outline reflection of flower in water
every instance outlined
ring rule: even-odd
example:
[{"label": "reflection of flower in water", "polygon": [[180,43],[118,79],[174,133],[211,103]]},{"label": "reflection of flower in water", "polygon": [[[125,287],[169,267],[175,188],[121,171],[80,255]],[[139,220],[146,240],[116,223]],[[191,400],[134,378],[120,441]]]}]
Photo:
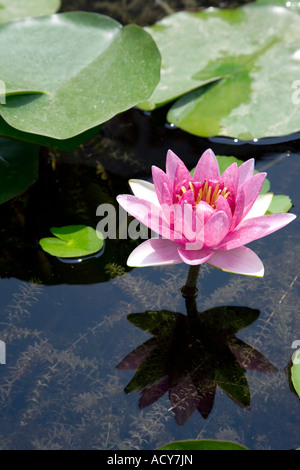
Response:
[{"label": "reflection of flower in water", "polygon": [[244,307],[216,307],[200,314],[186,316],[180,313],[165,311],[150,311],[139,314],[130,314],[128,318],[130,322],[154,336],[134,350],[120,362],[116,368],[126,370],[137,370],[134,376],[125,389],[126,394],[136,390],[140,391],[139,407],[144,408],[152,404],[168,391],[176,421],[179,425],[183,425],[197,409],[204,418],[208,417],[213,407],[217,385],[236,403],[244,409],[250,409],[250,391],[245,375],[245,370],[254,370],[267,373],[277,371],[270,362],[259,352],[234,336],[236,332],[250,324],[257,319],[259,311]]}]

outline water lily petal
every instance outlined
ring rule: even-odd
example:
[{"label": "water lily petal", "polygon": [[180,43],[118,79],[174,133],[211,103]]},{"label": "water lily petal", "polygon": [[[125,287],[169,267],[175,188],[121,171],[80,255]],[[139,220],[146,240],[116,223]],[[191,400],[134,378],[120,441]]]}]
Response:
[{"label": "water lily petal", "polygon": [[239,183],[239,185],[242,185],[243,183],[254,175],[254,166],[255,162],[253,158],[248,160],[238,167]]},{"label": "water lily petal", "polygon": [[177,201],[179,205],[188,204],[192,206],[193,207],[195,203],[195,199],[193,191],[190,189],[189,189],[179,198],[181,199]]},{"label": "water lily petal", "polygon": [[173,151],[169,150],[168,149],[166,160],[166,173],[168,177],[173,185],[173,189],[176,186],[178,182],[191,179],[190,174],[184,163],[182,161]]},{"label": "water lily petal", "polygon": [[214,153],[210,148],[203,153],[198,162],[195,169],[193,177],[193,181],[203,181],[208,179],[217,180],[220,178],[220,175],[218,162]]},{"label": "water lily petal", "polygon": [[230,229],[231,231],[234,230],[241,221],[243,218],[244,211],[245,205],[245,194],[243,190],[239,190],[241,191],[238,191],[238,195],[235,202],[235,206]]},{"label": "water lily petal", "polygon": [[191,249],[187,249],[183,247],[179,247],[178,250],[179,255],[182,261],[190,265],[198,265],[203,263],[209,260],[213,254],[214,253],[212,250],[196,249],[195,250]]},{"label": "water lily petal", "polygon": [[230,192],[230,197],[235,199],[237,193],[238,181],[239,181],[238,168],[236,162],[235,162],[229,166],[223,173],[220,180],[224,182],[224,188],[227,188]]},{"label": "water lily petal", "polygon": [[220,195],[217,200],[216,208],[216,212],[221,211],[225,212],[229,221],[229,225],[231,225],[232,218],[233,218],[231,209],[227,199]]},{"label": "water lily petal", "polygon": [[175,264],[182,263],[182,260],[178,253],[178,245],[175,243],[169,240],[161,238],[152,238],[142,243],[136,248],[133,251],[130,255],[127,262],[128,266],[138,267],[149,266],[154,266]]},{"label": "water lily petal", "polygon": [[164,212],[160,206],[157,206],[151,202],[139,198],[131,195],[117,195],[117,200],[123,209],[153,231],[158,234],[172,240],[176,239],[180,243],[185,244],[182,233],[176,232],[170,223],[170,220],[166,217]]},{"label": "water lily petal", "polygon": [[133,193],[135,196],[141,198],[139,199],[144,199],[158,206],[160,205],[156,193],[154,184],[147,181],[136,179],[131,179],[130,181],[129,179],[129,184]]},{"label": "water lily petal", "polygon": [[244,220],[264,215],[268,209],[272,201],[273,197],[273,193],[266,193],[264,194],[260,194],[257,198],[254,204],[243,220]]},{"label": "water lily petal", "polygon": [[167,175],[159,168],[155,166],[152,166],[152,176],[154,185],[158,200],[160,204],[166,204],[171,205],[173,202],[173,187],[171,182]]},{"label": "water lily petal", "polygon": [[241,247],[226,251],[219,251],[215,252],[208,262],[212,266],[227,272],[230,272],[239,274],[250,275],[258,277],[263,277],[264,273],[264,267],[262,262],[258,256],[250,249],[247,247],[241,246]]},{"label": "water lily petal", "polygon": [[207,222],[204,227],[204,245],[209,248],[217,246],[223,239],[227,234],[229,230],[230,225],[226,212],[220,211],[214,214]]},{"label": "water lily petal", "polygon": [[[203,230],[203,224],[199,223],[199,219],[197,217],[192,204],[184,204],[175,206],[175,220],[174,231],[177,233],[181,233],[184,239],[190,242],[196,242],[197,234]],[[202,242],[201,248],[203,244]]]},{"label": "water lily petal", "polygon": [[201,201],[197,204],[196,209],[196,215],[202,225],[204,225],[208,220],[215,212],[215,211],[208,203],[204,201]]},{"label": "water lily petal", "polygon": [[[255,202],[260,192],[267,174],[265,173],[257,173],[252,177],[247,180],[243,185],[239,187],[239,190],[244,192],[245,199],[244,206],[243,217],[245,217]],[[237,197],[239,197],[239,192],[238,193]]]},{"label": "water lily petal", "polygon": [[253,218],[242,221],[238,227],[234,231],[229,233],[218,247],[219,250],[231,250],[246,244],[252,241],[268,235],[278,230],[288,224],[295,219],[296,215],[286,213],[272,214]]}]

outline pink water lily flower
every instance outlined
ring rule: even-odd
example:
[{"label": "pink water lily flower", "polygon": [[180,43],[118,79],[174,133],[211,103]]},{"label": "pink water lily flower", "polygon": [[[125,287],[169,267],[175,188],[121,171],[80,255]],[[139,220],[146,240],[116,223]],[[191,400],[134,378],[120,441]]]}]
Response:
[{"label": "pink water lily flower", "polygon": [[173,264],[185,262],[190,265],[198,265],[206,262],[212,266],[225,271],[260,277],[264,275],[264,267],[259,257],[250,249],[244,245],[270,234],[290,223],[297,216],[287,213],[265,215],[273,197],[271,193],[259,195],[267,173],[254,173],[254,159],[250,159],[238,167],[235,162],[220,175],[218,160],[211,149],[205,151],[199,160],[192,176],[181,159],[169,149],[166,160],[166,173],[154,165],[152,169],[153,184],[142,180],[133,180],[129,182],[134,195],[118,195],[117,200],[126,211],[152,230],[157,235],[141,243],[131,254],[128,259],[128,266],[149,266]]}]

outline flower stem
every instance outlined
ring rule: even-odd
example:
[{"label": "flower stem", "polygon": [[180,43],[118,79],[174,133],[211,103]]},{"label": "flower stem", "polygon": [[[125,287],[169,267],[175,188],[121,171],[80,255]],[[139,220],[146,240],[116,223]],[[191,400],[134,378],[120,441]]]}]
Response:
[{"label": "flower stem", "polygon": [[197,295],[197,289],[196,287],[201,265],[196,265],[194,266],[190,266],[186,283],[181,290],[182,294],[184,298],[189,297],[194,297],[194,299]]},{"label": "flower stem", "polygon": [[200,269],[200,265],[195,266],[190,266],[186,283],[181,290],[183,296],[185,300],[187,314],[189,318],[197,318],[198,314],[196,301],[197,293],[197,286],[196,288],[199,273]]}]

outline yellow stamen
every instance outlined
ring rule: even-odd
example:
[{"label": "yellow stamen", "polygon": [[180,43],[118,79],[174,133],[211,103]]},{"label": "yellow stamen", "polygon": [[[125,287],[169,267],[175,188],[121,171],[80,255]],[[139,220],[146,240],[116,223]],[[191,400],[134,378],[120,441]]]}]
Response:
[{"label": "yellow stamen", "polygon": [[206,202],[209,204],[210,204],[211,190],[211,185],[210,187],[209,185],[207,194],[206,198]]},{"label": "yellow stamen", "polygon": [[214,191],[211,197],[211,205],[213,208],[216,204],[219,193],[218,194],[219,188],[219,182],[216,186]]},{"label": "yellow stamen", "polygon": [[202,197],[202,192],[203,194],[202,187],[199,191],[197,198],[195,202],[195,206],[196,205],[201,201]]},{"label": "yellow stamen", "polygon": [[225,187],[220,194],[226,199],[227,199],[228,195],[229,197],[230,191],[228,191],[226,187]]},{"label": "yellow stamen", "polygon": [[188,189],[183,185],[180,190],[182,195],[176,195],[179,201],[184,193],[185,194],[189,189],[192,190],[195,198],[195,207],[202,200],[209,204],[213,209],[216,209],[217,201],[220,195],[226,199],[227,199],[230,193],[227,188],[219,189],[220,183],[217,183],[212,193],[212,187],[207,180],[206,180],[198,192],[197,199],[196,196],[196,191],[194,186],[192,182],[189,182],[189,187]]},{"label": "yellow stamen", "polygon": [[205,181],[204,187],[203,190],[203,199],[205,200],[207,196],[208,186],[208,181]]}]

